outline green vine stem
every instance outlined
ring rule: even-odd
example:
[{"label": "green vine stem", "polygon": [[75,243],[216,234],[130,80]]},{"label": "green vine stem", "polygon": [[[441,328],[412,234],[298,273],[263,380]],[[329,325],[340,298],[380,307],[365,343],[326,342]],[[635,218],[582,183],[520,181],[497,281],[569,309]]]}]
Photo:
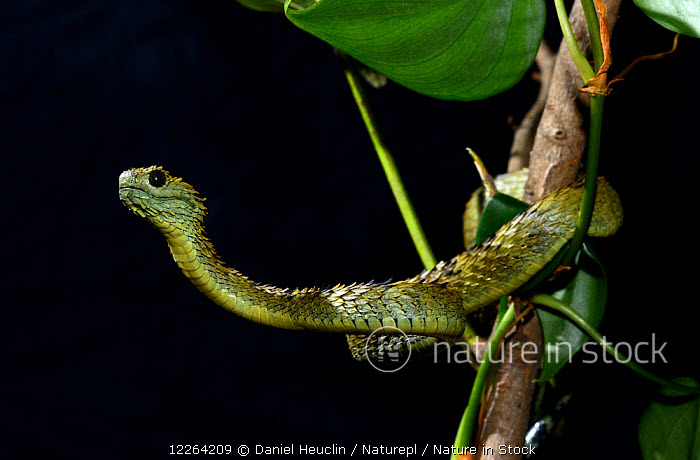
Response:
[{"label": "green vine stem", "polygon": [[[593,212],[593,208],[595,200],[596,184],[602,128],[604,96],[591,94],[590,101],[590,122],[586,156],[585,181],[581,206],[575,230],[568,251],[562,261],[562,265],[569,266],[573,263],[586,235]],[[565,41],[573,59],[585,83],[596,75],[579,47],[576,40],[563,4],[563,0],[554,0],[557,14]],[[584,13],[590,34],[596,68],[603,62],[603,53],[597,14],[592,0],[581,0]]]},{"label": "green vine stem", "polygon": [[597,172],[599,159],[602,129],[603,111],[605,96],[601,95],[591,95],[590,102],[590,114],[589,133],[586,156],[585,179],[580,211],[578,217],[574,234],[570,242],[569,248],[561,263],[565,266],[571,266],[575,259],[587,234],[588,229],[592,217],[595,200],[597,177]]},{"label": "green vine stem", "polygon": [[389,184],[419,256],[426,270],[432,269],[436,264],[436,260],[428,243],[409,197],[402,182],[400,175],[389,150],[386,146],[378,130],[372,113],[364,93],[361,80],[348,56],[341,52],[337,51],[342,61],[346,78],[357,106],[360,112]]},{"label": "green vine stem", "polygon": [[456,460],[458,457],[457,453],[471,446],[477,424],[477,418],[481,401],[488,377],[490,368],[497,356],[502,337],[515,321],[514,307],[510,305],[498,323],[495,331],[492,335],[482,362],[479,367],[471,391],[468,404],[463,414],[454,442],[455,451],[451,454],[451,460]]},{"label": "green vine stem", "polygon": [[597,71],[604,61],[604,57],[600,31],[600,26],[594,3],[594,0],[581,0],[582,8],[589,32],[592,53],[594,60],[594,70]]},{"label": "green vine stem", "polygon": [[547,307],[561,313],[573,322],[583,331],[615,358],[619,362],[628,367],[635,372],[656,383],[684,393],[700,394],[700,388],[691,387],[668,381],[653,374],[646,370],[613,347],[604,338],[601,334],[570,306],[555,297],[545,294],[538,293],[531,298],[533,303]]},{"label": "green vine stem", "polygon": [[[586,82],[595,76],[595,73],[589,64],[587,59],[580,49],[578,45],[564,6],[563,0],[555,0],[554,3],[560,25],[564,39],[571,54],[573,60],[582,76],[584,82]],[[587,22],[589,18],[586,16]]]}]

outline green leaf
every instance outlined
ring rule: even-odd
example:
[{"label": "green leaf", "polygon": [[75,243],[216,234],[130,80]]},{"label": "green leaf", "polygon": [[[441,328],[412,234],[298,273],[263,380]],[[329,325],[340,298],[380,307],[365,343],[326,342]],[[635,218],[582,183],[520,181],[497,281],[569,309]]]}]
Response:
[{"label": "green leaf", "polygon": [[[584,244],[576,262],[575,273],[573,277],[566,287],[554,293],[554,297],[568,304],[588,321],[593,327],[597,327],[602,319],[605,308],[607,292],[607,283],[604,270],[599,259],[589,244]],[[537,309],[543,333],[544,350],[542,358],[542,365],[539,380],[543,381],[550,380],[581,348],[588,339],[587,335],[578,327],[565,317],[557,313],[543,309]]]},{"label": "green leaf", "polygon": [[384,0],[322,0],[300,12],[286,8],[286,15],[294,24],[346,53],[398,83],[420,93],[442,99],[468,100],[483,99],[508,89],[520,80],[533,61],[543,33],[545,9],[543,0],[413,0],[406,1]]},{"label": "green leaf", "polygon": [[700,2],[697,0],[634,0],[636,5],[641,9],[653,20],[662,26],[675,32],[698,38],[700,38]]},{"label": "green leaf", "polygon": [[[696,396],[680,395],[677,391],[662,387],[660,393],[647,407],[642,415],[638,429],[638,437],[644,460],[652,460],[700,459],[700,399]],[[700,387],[697,382],[689,378],[680,378],[673,381],[695,387]]]},{"label": "green leaf", "polygon": [[480,244],[489,237],[493,235],[500,227],[508,223],[516,216],[528,208],[528,204],[522,201],[502,193],[497,193],[487,201],[481,216],[477,227],[475,243]]}]

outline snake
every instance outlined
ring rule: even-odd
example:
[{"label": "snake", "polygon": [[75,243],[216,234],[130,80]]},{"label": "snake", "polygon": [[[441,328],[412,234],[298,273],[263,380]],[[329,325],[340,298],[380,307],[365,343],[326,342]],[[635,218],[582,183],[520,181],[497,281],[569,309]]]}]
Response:
[{"label": "snake", "polygon": [[[226,264],[218,254],[208,237],[203,224],[207,211],[204,200],[192,186],[159,166],[128,169],[119,175],[119,198],[129,210],[148,221],[165,237],[174,261],[193,285],[214,303],[243,318],[264,325],[285,329],[341,333],[346,334],[352,357],[365,360],[368,334],[392,342],[403,349],[409,347],[419,352],[427,350],[439,340],[455,341],[463,336],[468,325],[467,315],[517,290],[551,261],[574,235],[583,190],[583,181],[579,180],[538,200],[481,243],[408,279],[383,283],[357,282],[325,288],[289,289],[258,283]],[[615,234],[622,223],[622,207],[619,196],[604,178],[598,177],[594,209],[587,235],[594,237],[606,237]],[[395,334],[404,333],[408,340],[397,340]]]}]

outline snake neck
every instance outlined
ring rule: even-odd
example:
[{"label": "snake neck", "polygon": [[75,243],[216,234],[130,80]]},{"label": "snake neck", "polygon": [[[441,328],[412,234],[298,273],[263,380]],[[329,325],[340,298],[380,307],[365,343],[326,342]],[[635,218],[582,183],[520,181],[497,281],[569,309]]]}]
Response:
[{"label": "snake neck", "polygon": [[339,285],[329,289],[308,288],[292,290],[257,284],[236,270],[225,265],[219,257],[198,223],[176,226],[164,222],[154,224],[165,236],[175,261],[184,274],[201,292],[218,305],[244,318],[260,324],[286,329],[366,334],[387,327],[398,329],[408,334],[423,334],[444,337],[460,337],[464,330],[466,312],[464,308],[465,299],[459,291],[444,285],[415,282]]},{"label": "snake neck", "polygon": [[[256,322],[268,324],[274,318],[270,318],[270,310],[286,301],[287,293],[265,286],[258,285],[234,269],[226,266],[216,252],[201,226],[193,223],[177,226],[163,222],[155,225],[165,236],[174,260],[183,273],[194,285],[211,300],[218,305],[238,315]],[[290,322],[287,329],[303,329]]]}]

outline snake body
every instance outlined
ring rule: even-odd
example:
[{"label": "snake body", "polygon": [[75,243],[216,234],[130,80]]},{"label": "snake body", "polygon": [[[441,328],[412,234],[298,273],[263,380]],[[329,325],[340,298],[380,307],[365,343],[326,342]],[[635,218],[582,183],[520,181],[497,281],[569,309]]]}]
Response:
[{"label": "snake body", "polygon": [[[158,166],[126,170],[119,176],[119,197],[128,208],[154,225],[165,237],[175,261],[187,278],[213,302],[245,319],[279,328],[347,333],[352,349],[365,334],[390,326],[410,335],[414,344],[424,347],[433,342],[422,338],[457,339],[464,334],[467,314],[493,302],[521,286],[551,260],[573,235],[582,191],[582,182],[559,190],[539,200],[498,231],[492,238],[410,279],[387,283],[356,283],[324,289],[313,288],[289,290],[256,283],[223,262],[206,236],[203,225],[206,209],[202,199],[193,187]],[[618,195],[603,178],[599,178],[594,213],[588,235],[600,237],[614,234],[622,222],[622,209]]]}]

